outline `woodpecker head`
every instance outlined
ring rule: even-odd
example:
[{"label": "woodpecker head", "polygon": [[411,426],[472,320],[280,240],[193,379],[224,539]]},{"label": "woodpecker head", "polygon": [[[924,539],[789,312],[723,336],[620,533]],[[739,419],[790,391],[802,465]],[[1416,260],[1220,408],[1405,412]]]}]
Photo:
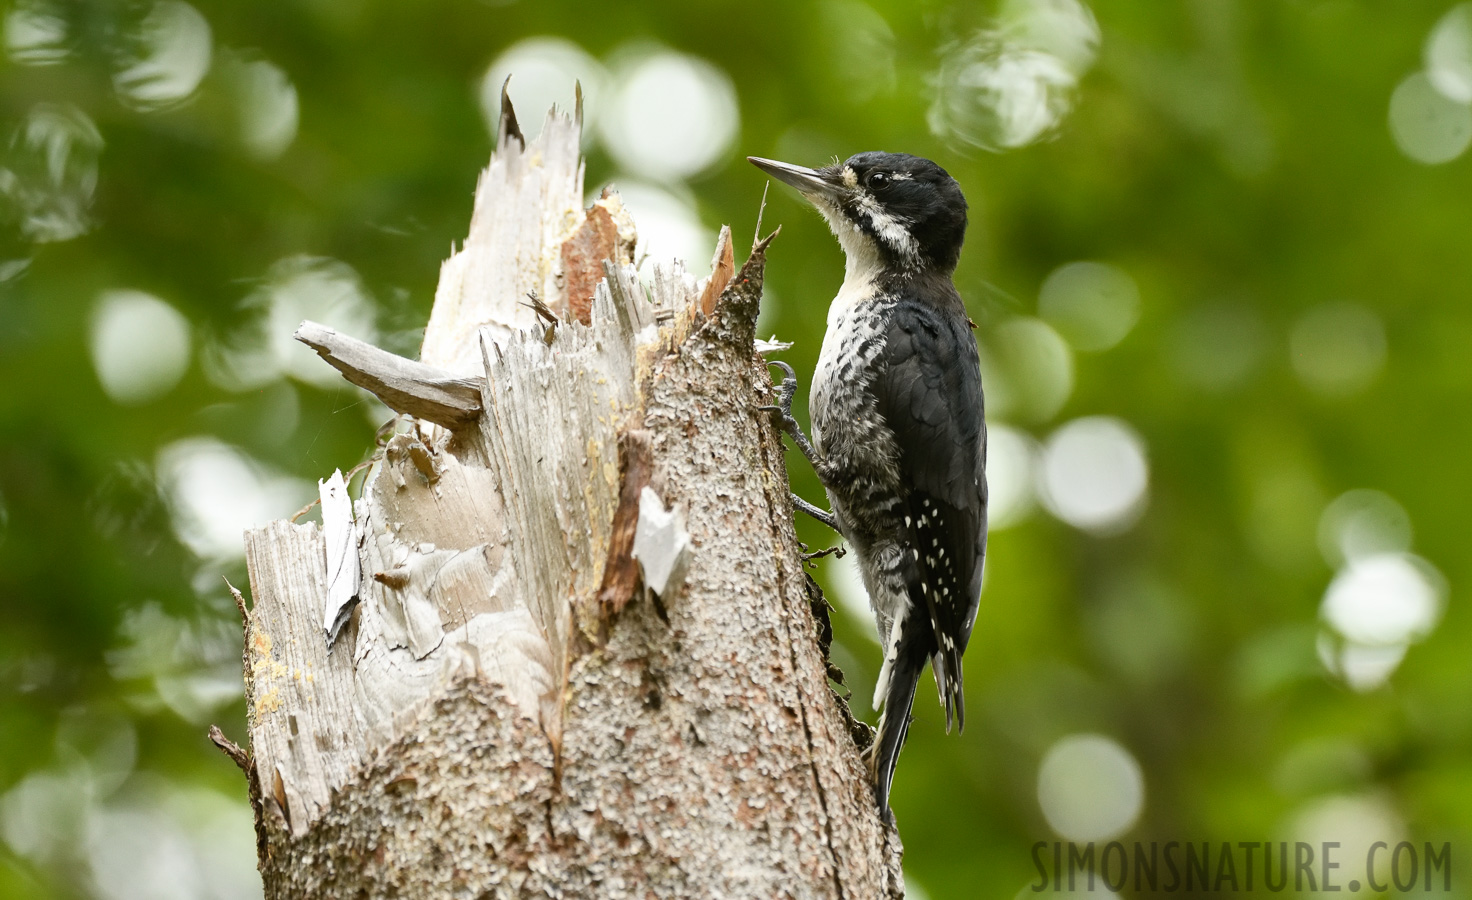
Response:
[{"label": "woodpecker head", "polygon": [[776,161],[752,157],[748,160],[773,177],[795,188],[823,214],[845,251],[850,271],[868,273],[875,269],[914,273],[926,271],[949,274],[957,265],[967,222],[967,204],[957,182],[941,167],[927,159],[906,154],[867,152],[851,156],[847,161],[816,170]]}]

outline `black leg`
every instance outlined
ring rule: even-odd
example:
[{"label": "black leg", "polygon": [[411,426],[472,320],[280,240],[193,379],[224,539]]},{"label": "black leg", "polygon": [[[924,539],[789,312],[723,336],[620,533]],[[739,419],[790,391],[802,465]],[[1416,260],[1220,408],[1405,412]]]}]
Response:
[{"label": "black leg", "polygon": [[759,407],[759,409],[776,413],[779,428],[791,437],[796,446],[818,473],[822,473],[822,462],[817,452],[803,432],[790,411],[797,384],[794,370],[786,362],[770,361],[767,365],[780,367],[784,373],[783,381],[777,386],[778,394],[778,404]]},{"label": "black leg", "polygon": [[[803,432],[790,410],[797,386],[797,380],[792,366],[780,361],[770,361],[767,365],[779,367],[785,376],[777,387],[779,399],[775,405],[762,406],[758,409],[775,413],[779,429],[791,437],[796,446],[821,478],[824,467],[821,457]],[[794,508],[819,521],[835,531],[839,531],[835,516],[831,513],[809,503],[794,493],[792,497]]]},{"label": "black leg", "polygon": [[837,523],[833,514],[818,507],[808,502],[793,492],[792,499],[795,510],[802,512],[827,526],[835,531],[838,531]]}]

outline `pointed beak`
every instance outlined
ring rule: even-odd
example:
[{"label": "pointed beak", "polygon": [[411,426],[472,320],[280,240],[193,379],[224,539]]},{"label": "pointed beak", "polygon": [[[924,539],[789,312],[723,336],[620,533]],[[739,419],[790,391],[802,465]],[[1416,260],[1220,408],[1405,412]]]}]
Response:
[{"label": "pointed beak", "polygon": [[778,161],[748,156],[748,161],[774,178],[794,188],[804,195],[810,202],[816,199],[835,201],[839,198],[840,186],[819,171]]}]

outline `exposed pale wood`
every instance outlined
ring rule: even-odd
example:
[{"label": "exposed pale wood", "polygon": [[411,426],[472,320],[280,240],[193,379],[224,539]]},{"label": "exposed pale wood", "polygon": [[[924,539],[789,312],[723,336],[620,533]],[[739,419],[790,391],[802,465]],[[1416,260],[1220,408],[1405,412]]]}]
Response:
[{"label": "exposed pale wood", "polygon": [[480,410],[480,390],[478,380],[460,377],[436,367],[408,360],[314,322],[304,321],[295,334],[295,338],[311,347],[349,381],[371,392],[393,410],[453,429],[462,428],[477,421]]},{"label": "exposed pale wood", "polygon": [[351,641],[339,641],[329,653],[321,632],[321,619],[327,596],[325,549],[322,534],[315,523],[297,525],[279,521],[246,534],[246,554],[254,603],[246,631],[248,713],[253,757],[266,794],[266,806],[288,824],[293,835],[303,835],[331,804],[333,791],[345,784],[361,763],[365,746],[363,723],[356,710]]},{"label": "exposed pale wood", "polygon": [[[593,300],[588,328],[572,324],[558,329],[550,345],[539,337],[512,339],[502,348],[492,343],[494,331],[482,330],[487,378],[484,400],[485,420],[479,431],[492,469],[501,473],[503,495],[516,498],[506,508],[508,547],[520,575],[510,585],[516,605],[528,607],[548,635],[557,668],[563,667],[572,621],[571,597],[589,595],[600,582],[619,496],[618,437],[620,426],[638,414],[635,362],[640,335],[658,312],[646,299],[631,269],[618,269],[612,287],[602,282]],[[673,287],[684,280],[667,278],[668,290],[657,298],[688,307],[693,295]],[[658,334],[652,327],[642,337],[652,341]]]},{"label": "exposed pale wood", "polygon": [[465,462],[442,446],[428,446],[411,434],[395,435],[368,480],[360,506],[365,573],[355,655],[360,710],[375,746],[390,743],[419,715],[419,706],[465,674],[498,670],[496,660],[513,651],[521,662],[506,669],[520,674],[515,682],[501,678],[523,714],[549,730],[556,728],[553,654],[543,629],[510,590],[516,572],[505,552],[507,541],[499,481],[475,456]]},{"label": "exposed pale wood", "polygon": [[340,470],[335,470],[330,478],[319,482],[319,494],[325,549],[328,588],[323,620],[323,629],[329,648],[339,633],[358,598],[361,573],[358,531],[354,524],[351,503],[347,495],[347,486]]},{"label": "exposed pale wood", "polygon": [[444,262],[421,352],[421,361],[466,376],[482,372],[479,331],[488,328],[495,343],[508,339],[516,330],[534,327],[535,315],[524,303],[533,292],[566,319],[567,310],[559,277],[562,244],[583,224],[583,166],[580,154],[581,121],[550,111],[537,138],[523,143],[518,132],[501,138],[494,156],[478,182],[469,233],[462,248]]}]

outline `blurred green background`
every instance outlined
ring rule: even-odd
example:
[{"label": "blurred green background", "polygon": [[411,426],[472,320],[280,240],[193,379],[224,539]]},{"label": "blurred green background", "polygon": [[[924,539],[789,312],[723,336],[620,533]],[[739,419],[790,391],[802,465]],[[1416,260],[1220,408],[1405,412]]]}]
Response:
[{"label": "blurred green background", "polygon": [[[958,277],[985,352],[994,526],[980,616],[967,659],[968,731],[947,737],[927,678],[893,792],[914,897],[1030,897],[1034,841],[1341,841],[1344,885],[1372,840],[1452,842],[1455,897],[1472,862],[1472,619],[1466,611],[1472,332],[1472,6],[1437,2],[1020,0],[807,0],[732,4],[319,0],[100,2],[38,0],[5,5],[0,101],[0,897],[241,898],[260,895],[242,777],[203,735],[212,721],[243,741],[238,621],[221,576],[244,585],[240,529],[292,513],[314,495],[314,480],[364,459],[388,414],[288,339],[300,318],[313,317],[407,355],[416,352],[442,260],[467,231],[472,189],[491,148],[485,108],[507,70],[527,130],[581,78],[588,95],[587,189],[620,185],[654,259],[681,254],[703,276],[716,227],[729,222],[747,247],[764,183],[747,153],[813,165],[871,148],[930,155],[959,179],[971,203],[971,229]],[[784,225],[771,256],[762,334],[796,342],[785,355],[808,380],[843,260],[821,220],[787,190],[773,190],[765,223]],[[835,653],[864,716],[880,656],[848,560],[817,566],[838,608]],[[791,455],[796,489],[820,497],[813,475]],[[832,536],[802,520],[803,538],[824,547]]]}]

